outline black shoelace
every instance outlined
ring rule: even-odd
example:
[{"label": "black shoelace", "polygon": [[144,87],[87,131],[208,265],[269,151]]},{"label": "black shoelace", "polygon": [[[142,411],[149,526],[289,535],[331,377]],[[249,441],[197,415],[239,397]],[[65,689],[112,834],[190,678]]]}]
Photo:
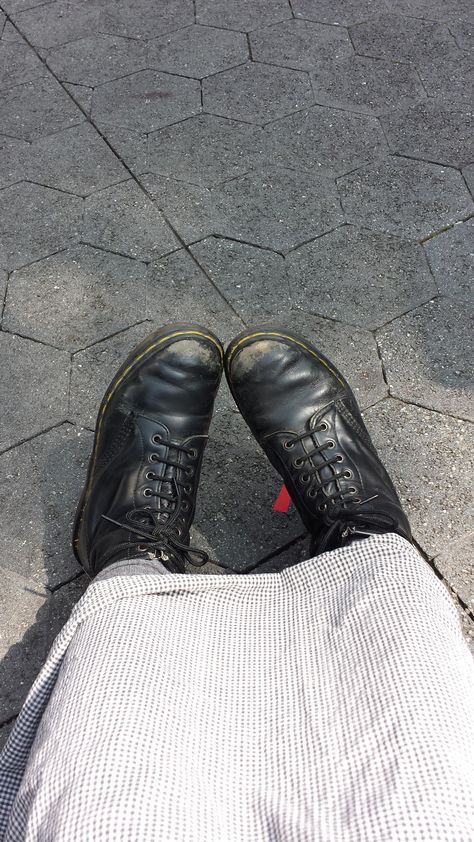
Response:
[{"label": "black shoelace", "polygon": [[[185,481],[174,475],[168,478],[156,474],[152,471],[147,472],[146,477],[151,481],[161,482],[157,491],[147,487],[144,493],[146,497],[156,497],[160,501],[156,509],[148,505],[135,508],[127,512],[126,523],[118,521],[106,515],[101,515],[105,520],[135,535],[146,543],[136,542],[136,549],[141,552],[160,552],[162,561],[168,560],[166,553],[170,551],[185,556],[193,566],[200,567],[209,561],[208,554],[200,549],[191,547],[180,540],[181,530],[176,524],[181,512],[189,509],[191,503],[183,497],[192,494],[193,489],[189,479],[195,471],[190,467],[185,468],[177,460],[162,456],[155,452],[151,456],[151,461],[179,470],[187,476]],[[194,459],[198,454],[197,449],[165,440],[158,434],[153,437],[153,443],[167,445],[169,449],[184,453]],[[170,486],[169,491],[163,486]],[[166,520],[159,520],[166,515]]]}]

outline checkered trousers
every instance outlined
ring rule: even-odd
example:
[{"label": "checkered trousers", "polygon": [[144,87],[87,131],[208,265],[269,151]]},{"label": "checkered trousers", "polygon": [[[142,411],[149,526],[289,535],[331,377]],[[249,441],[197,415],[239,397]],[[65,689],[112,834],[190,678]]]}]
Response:
[{"label": "checkered trousers", "polygon": [[0,839],[10,842],[119,842],[387,842],[472,842],[474,835],[474,666],[448,593],[414,549],[397,535],[374,536],[275,574],[206,576],[162,574],[139,563],[120,563],[92,584],[56,641],[30,693],[0,759]]}]

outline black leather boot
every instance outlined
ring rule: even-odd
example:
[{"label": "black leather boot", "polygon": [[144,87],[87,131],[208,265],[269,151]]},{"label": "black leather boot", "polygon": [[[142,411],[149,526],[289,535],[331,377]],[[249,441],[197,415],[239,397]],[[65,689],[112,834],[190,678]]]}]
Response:
[{"label": "black leather boot", "polygon": [[171,573],[184,573],[186,559],[198,567],[207,561],[206,553],[189,548],[189,532],[194,516],[196,495],[203,454],[207,442],[214,401],[222,374],[223,350],[219,340],[205,328],[187,324],[167,325],[149,336],[133,350],[108,387],[99,411],[93,448],[86,482],[76,517],[73,542],[76,557],[89,575],[94,575],[111,563],[123,558],[147,557],[159,559]]},{"label": "black leather boot", "polygon": [[234,398],[247,423],[273,465],[283,478],[289,493],[312,537],[312,555],[339,547],[355,536],[367,536],[375,533],[396,532],[411,541],[410,527],[392,483],[376,452],[362,418],[355,398],[346,381],[334,366],[315,348],[303,338],[287,330],[265,326],[240,335],[228,347],[225,361],[227,378]]}]

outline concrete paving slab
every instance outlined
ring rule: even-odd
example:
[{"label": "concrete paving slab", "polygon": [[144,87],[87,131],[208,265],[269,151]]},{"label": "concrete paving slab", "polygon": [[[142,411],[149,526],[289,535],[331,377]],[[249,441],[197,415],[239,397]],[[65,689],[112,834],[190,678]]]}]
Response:
[{"label": "concrete paving slab", "polygon": [[17,714],[39,670],[42,666],[55,637],[69,617],[72,608],[84,591],[86,583],[84,577],[67,585],[45,598],[40,596],[41,592],[35,584],[2,570],[2,581],[6,581],[6,589],[1,596],[2,616],[7,618],[7,632],[2,660],[0,666],[0,681],[3,690],[0,702],[0,719],[5,720]]},{"label": "concrete paving slab", "polygon": [[3,409],[0,420],[0,452],[66,419],[70,364],[69,355],[62,351],[4,332],[0,332],[0,344],[2,363],[0,370],[0,395]]},{"label": "concrete paving slab", "polygon": [[460,302],[464,302],[468,305],[472,304],[474,291],[474,220],[471,219],[464,223],[457,224],[448,230],[429,240],[423,245],[439,291]]},{"label": "concrete paving slab", "polygon": [[196,17],[197,23],[248,32],[257,27],[292,18],[291,9],[288,0],[259,0],[258,5],[252,0],[242,0],[237,4],[230,4],[225,0],[196,0]]},{"label": "concrete paving slab", "polygon": [[105,126],[101,128],[101,132],[120,161],[121,161],[136,174],[147,171],[149,168],[147,162],[147,132],[136,131],[109,126]]},{"label": "concrete paving slab", "polygon": [[126,0],[117,0],[106,3],[101,12],[101,30],[107,33],[145,40],[160,36],[182,28],[194,22],[194,9],[192,0],[168,0],[164,3],[150,4],[149,0],[134,0],[133,4]]},{"label": "concrete paving slab", "polygon": [[192,254],[224,296],[245,323],[255,323],[287,312],[291,305],[290,291],[284,257],[272,252],[230,240],[212,237],[191,246]]},{"label": "concrete paving slab", "polygon": [[333,24],[346,26],[355,23],[377,17],[380,12],[380,3],[375,0],[292,0],[292,6],[295,16],[328,24]]},{"label": "concrete paving slab", "polygon": [[9,329],[72,352],[81,349],[145,318],[146,296],[146,267],[144,263],[84,245],[79,245],[11,274],[4,316],[4,326]]},{"label": "concrete paving slab", "polygon": [[436,56],[444,56],[447,51],[455,47],[454,39],[447,26],[431,21],[391,14],[382,14],[377,19],[357,24],[351,27],[349,31],[356,53],[375,58],[388,58],[401,62],[417,62],[421,59],[426,58],[432,59]]},{"label": "concrete paving slab", "polygon": [[[5,295],[7,284],[8,273],[0,270],[0,300],[2,304],[0,311],[0,318],[3,314],[3,306]],[[1,322],[1,317],[0,320]]]},{"label": "concrete paving slab", "polygon": [[287,513],[274,512],[272,507],[281,486],[281,478],[275,472],[251,434],[240,414],[230,411],[223,411],[215,417],[211,426],[210,441],[204,458],[195,523],[196,527],[204,536],[213,553],[213,560],[236,571],[240,571],[247,565],[255,563],[264,556],[301,534],[304,530],[294,507]]},{"label": "concrete paving slab", "polygon": [[385,464],[397,487],[411,523],[414,536],[429,556],[438,555],[466,534],[466,524],[474,522],[474,502],[471,492],[471,468],[467,454],[474,430],[473,424],[392,399],[388,399],[367,410],[364,417],[375,444]]},{"label": "concrete paving slab", "polygon": [[52,134],[73,125],[83,122],[84,116],[67,94],[55,80],[50,78],[41,79],[12,87],[0,92],[0,123],[3,133],[29,141],[44,136]]},{"label": "concrete paving slab", "polygon": [[64,248],[72,241],[78,237],[84,204],[80,198],[32,183],[23,182],[0,191],[0,266],[7,270],[18,268],[39,259],[48,254]]},{"label": "concrete paving slab", "polygon": [[338,196],[333,181],[316,174],[276,168],[241,177],[225,184],[215,190],[221,199],[223,214],[219,219],[217,232],[225,236],[272,249],[283,253],[340,225],[343,219]]},{"label": "concrete paving slab", "polygon": [[427,97],[417,71],[406,64],[358,56],[322,63],[312,72],[311,77],[317,103],[336,107],[364,114],[369,114],[377,116],[388,113],[395,109],[403,110]]},{"label": "concrete paving slab", "polygon": [[301,309],[373,330],[379,326],[434,296],[437,291],[420,246],[408,243],[395,237],[376,233],[350,226],[345,226],[293,251],[287,259],[291,287],[294,300]]},{"label": "concrete paving slab", "polygon": [[378,332],[377,337],[391,394],[407,401],[416,403],[438,411],[474,421],[474,379],[471,362],[474,358],[474,306],[467,308],[443,297],[430,302],[395,320]]},{"label": "concrete paving slab", "polygon": [[0,41],[0,90],[1,90],[25,83],[43,76],[47,75],[47,70],[43,64],[31,48],[27,44],[5,41]]},{"label": "concrete paving slab", "polygon": [[465,186],[460,173],[453,169],[402,158],[390,158],[380,164],[375,164],[337,180],[344,210],[349,221],[360,223],[373,230],[382,231],[415,240],[426,238],[473,214],[474,204]]},{"label": "concrete paving slab", "polygon": [[5,520],[0,539],[3,566],[27,578],[53,588],[70,579],[80,571],[72,552],[71,538],[74,515],[81,490],[92,445],[92,433],[65,423],[60,427],[40,435],[0,456],[0,469],[2,480],[0,495]]},{"label": "concrete paving slab", "polygon": [[93,88],[85,86],[67,83],[63,83],[64,89],[69,93],[76,104],[84,111],[89,119],[90,116],[93,92]]},{"label": "concrete paving slab", "polygon": [[150,261],[180,248],[180,243],[158,209],[133,179],[99,192],[85,200],[84,221],[82,232],[82,238],[86,243],[144,261]]},{"label": "concrete paving slab", "polygon": [[188,184],[169,178],[157,176],[152,173],[146,173],[139,176],[139,180],[156,204],[164,213],[165,217],[179,234],[185,243],[191,243],[202,239],[213,234],[219,233],[223,212],[221,205],[221,196],[204,187]]},{"label": "concrete paving slab", "polygon": [[148,136],[147,158],[147,167],[158,175],[166,176],[197,185],[210,186],[243,174],[262,165],[266,160],[266,136],[261,128],[237,121],[211,115],[203,114],[188,119],[173,126],[167,127],[152,133]]},{"label": "concrete paving slab", "polygon": [[133,73],[146,68],[146,46],[142,43],[131,39],[116,36],[94,35],[53,49],[47,54],[46,62],[57,78],[65,82],[93,87]]},{"label": "concrete paving slab", "polygon": [[175,74],[200,79],[246,62],[249,56],[247,40],[244,34],[214,27],[197,25],[188,27],[166,36],[150,41],[148,45],[147,59],[149,67]]},{"label": "concrete paving slab", "polygon": [[298,70],[311,70],[317,66],[336,59],[353,55],[354,51],[346,29],[342,27],[327,26],[307,21],[292,19],[257,30],[249,35],[249,40],[253,61],[273,64]]},{"label": "concrete paving slab", "polygon": [[442,99],[449,103],[464,103],[470,110],[474,97],[474,55],[456,47],[448,51],[444,55],[418,61],[418,70],[426,91],[430,97]]},{"label": "concrete paving slab", "polygon": [[268,138],[266,145],[267,157],[280,166],[312,171],[330,177],[336,177],[379,159],[388,153],[387,144],[379,123],[375,118],[357,114],[352,114],[336,109],[315,106],[307,111],[298,113],[269,124],[264,130]]},{"label": "concrete paving slab", "polygon": [[92,102],[92,116],[99,126],[111,126],[136,131],[150,132],[183,119],[197,113],[201,110],[200,86],[198,81],[149,70],[145,70],[105,84],[95,90]]},{"label": "concrete paving slab", "polygon": [[25,141],[19,139],[7,137],[0,137],[0,155],[1,159],[0,176],[0,189],[14,184],[23,178],[25,162],[29,152],[29,144]]},{"label": "concrete paving slab", "polygon": [[98,4],[92,3],[79,3],[68,0],[56,0],[54,2],[39,6],[31,3],[32,8],[26,11],[17,10],[13,17],[15,23],[31,44],[47,49],[90,36],[90,34],[98,31],[100,18],[100,8]]},{"label": "concrete paving slab", "polygon": [[474,160],[474,103],[471,110],[454,103],[431,101],[416,105],[411,109],[387,115],[381,121],[393,153],[460,168]]},{"label": "concrete paving slab", "polygon": [[247,64],[205,79],[202,86],[204,111],[210,113],[261,125],[290,113],[306,108],[314,103],[314,96],[308,75],[299,71],[253,63]]},{"label": "concrete paving slab", "polygon": [[474,532],[454,544],[447,544],[443,551],[435,557],[434,563],[452,588],[464,602],[470,611],[474,613]]},{"label": "concrete paving slab", "polygon": [[1,36],[1,41],[17,42],[24,43],[24,39],[15,26],[9,21],[7,21],[4,26]]},{"label": "concrete paving slab", "polygon": [[458,47],[464,50],[474,50],[474,21],[460,20],[462,21],[450,22],[449,25],[449,29],[455,40]]},{"label": "concrete paving slab", "polygon": [[79,196],[86,196],[96,191],[129,178],[129,173],[89,123],[85,122],[79,125],[33,142],[24,165],[24,175],[49,187],[73,193]]},{"label": "concrete paving slab", "polygon": [[243,323],[222,296],[213,286],[202,271],[187,252],[181,250],[151,264],[148,271],[147,304],[146,316],[157,324],[179,321],[191,321],[205,325],[215,332],[222,342],[227,342],[244,329]]},{"label": "concrete paving slab", "polygon": [[424,18],[429,20],[448,21],[449,22],[472,15],[473,10],[471,0],[453,0],[448,5],[442,0],[391,0],[390,7],[398,13],[413,17]]},{"label": "concrete paving slab", "polygon": [[474,197],[474,163],[469,166],[464,168],[462,171],[463,176],[466,182],[472,196]]}]

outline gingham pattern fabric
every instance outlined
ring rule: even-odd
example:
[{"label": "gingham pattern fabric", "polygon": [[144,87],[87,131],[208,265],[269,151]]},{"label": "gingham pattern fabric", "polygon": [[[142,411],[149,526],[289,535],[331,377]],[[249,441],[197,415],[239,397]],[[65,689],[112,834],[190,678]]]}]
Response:
[{"label": "gingham pattern fabric", "polygon": [[46,663],[30,693],[0,759],[1,839],[9,842],[125,840],[179,842],[295,842],[472,842],[474,835],[474,666],[448,593],[414,549],[397,535],[374,536],[275,574],[231,576],[163,575],[138,563],[120,564],[92,584],[56,641]]}]

